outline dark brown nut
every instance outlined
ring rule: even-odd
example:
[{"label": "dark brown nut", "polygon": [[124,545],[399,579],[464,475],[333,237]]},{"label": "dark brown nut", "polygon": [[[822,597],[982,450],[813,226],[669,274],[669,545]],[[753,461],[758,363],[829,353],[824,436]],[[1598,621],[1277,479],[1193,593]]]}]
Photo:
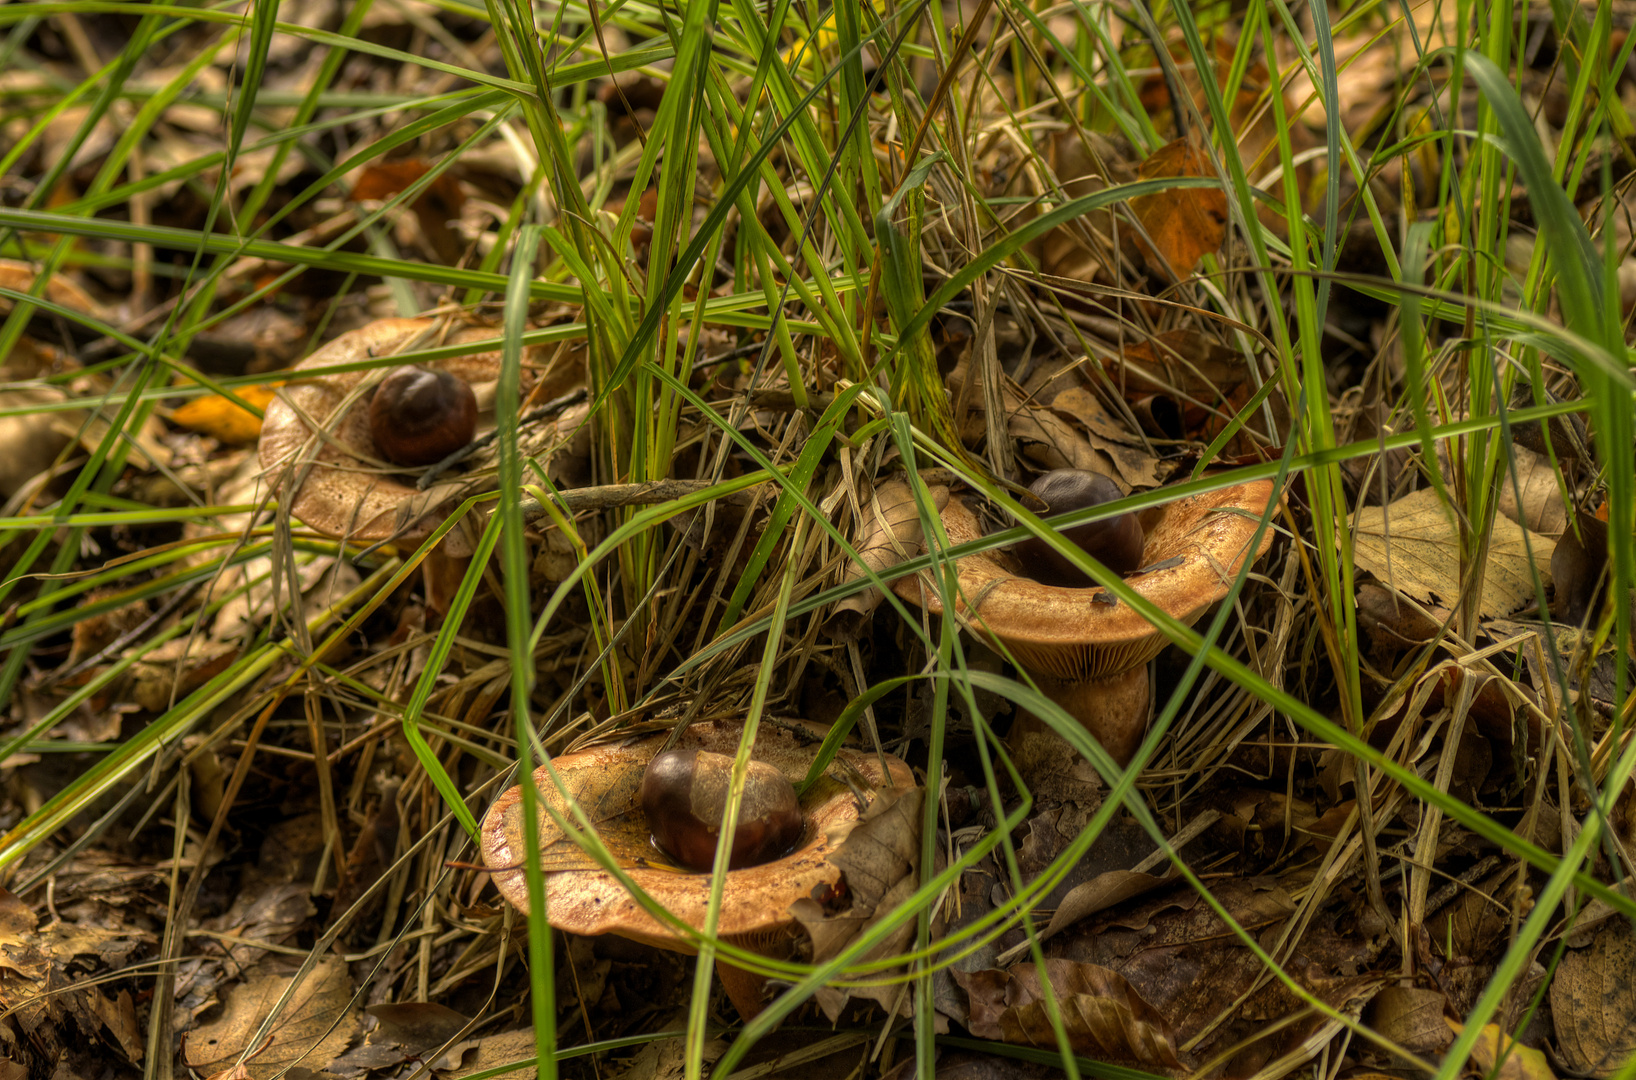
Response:
[{"label": "dark brown nut", "polygon": [[[701,872],[712,869],[730,784],[733,760],[730,756],[697,750],[672,750],[656,755],[646,768],[639,796],[656,845],[681,865]],[[727,868],[731,869],[757,865],[787,853],[800,839],[805,825],[793,785],[778,769],[768,763],[751,760],[748,766],[745,787]]]},{"label": "dark brown nut", "polygon": [[381,383],[369,405],[369,427],[380,456],[395,464],[416,467],[433,464],[470,443],[476,430],[477,406],[474,392],[465,381],[445,371],[409,366],[395,371]]},{"label": "dark brown nut", "polygon": [[[1128,513],[1062,530],[1062,536],[1123,577],[1141,567],[1144,535],[1136,514]],[[1030,487],[1030,491],[1048,505],[1044,516],[1053,516],[1123,498],[1123,493],[1109,477],[1083,470],[1063,469],[1044,473]],[[1014,544],[1011,549],[1026,575],[1044,584],[1065,587],[1092,586],[1092,580],[1063,555],[1035,536]]]}]

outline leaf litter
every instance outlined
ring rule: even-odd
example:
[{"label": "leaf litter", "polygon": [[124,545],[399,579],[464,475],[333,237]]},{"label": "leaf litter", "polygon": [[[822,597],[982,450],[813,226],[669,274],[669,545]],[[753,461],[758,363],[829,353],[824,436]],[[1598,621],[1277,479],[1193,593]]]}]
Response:
[{"label": "leaf litter", "polygon": [[[1511,425],[1492,524],[1452,514],[1431,479],[1469,491],[1471,442],[1370,450],[1369,442],[1410,430],[1401,325],[1364,292],[1335,288],[1321,363],[1337,438],[1360,446],[1337,474],[1350,487],[1355,594],[1328,598],[1311,576],[1315,473],[1301,469],[1271,524],[1284,534],[1238,595],[1219,644],[1259,678],[1341,724],[1378,758],[1369,766],[1213,672],[1182,697],[1128,804],[1089,837],[1112,781],[1031,710],[1023,668],[966,634],[956,668],[986,679],[941,716],[932,684],[862,698],[891,679],[948,673],[947,656],[873,586],[766,627],[784,582],[796,603],[895,569],[929,542],[919,511],[970,502],[991,529],[1014,524],[973,478],[1024,486],[1045,468],[1092,469],[1137,498],[1278,456],[1305,433],[1274,343],[1291,298],[1256,293],[1237,207],[1218,186],[1184,186],[1100,206],[1037,235],[934,315],[922,375],[947,400],[956,469],[908,470],[904,444],[823,411],[867,375],[838,323],[802,302],[769,338],[764,290],[856,243],[831,216],[797,140],[766,163],[778,180],[678,296],[731,314],[663,330],[662,363],[688,351],[689,387],[731,419],[736,444],[680,397],[623,398],[590,419],[620,321],[580,303],[577,269],[557,263],[530,311],[520,378],[531,596],[573,581],[534,641],[532,707],[545,753],[621,743],[684,723],[738,721],[761,699],[773,717],[853,726],[821,793],[855,792],[864,818],[832,837],[836,883],[790,904],[800,964],[835,960],[955,859],[967,864],[926,911],[932,969],[917,959],[914,918],[858,956],[735,1069],[747,1075],[907,1076],[911,1026],[1057,1054],[1060,1033],[1075,1054],[1171,1076],[1273,1077],[1323,1064],[1337,1077],[1411,1076],[1448,1054],[1491,979],[1511,979],[1502,1007],[1474,1031],[1469,1067],[1507,1077],[1616,1076],[1634,1054],[1630,924],[1602,899],[1562,920],[1521,962],[1507,951],[1547,878],[1488,833],[1433,809],[1378,764],[1417,776],[1554,856],[1570,848],[1623,746],[1625,659],[1609,642],[1611,549],[1592,432],[1572,414]],[[448,813],[451,790],[480,814],[509,784],[515,746],[500,564],[474,560],[503,455],[492,440],[420,478],[382,467],[354,409],[398,347],[359,347],[410,314],[433,364],[484,363],[484,400],[497,393],[499,304],[419,270],[499,266],[535,164],[511,133],[431,132],[402,152],[386,148],[408,113],[323,104],[299,154],[256,144],[224,171],[216,153],[238,60],[197,25],[195,100],[167,99],[138,133],[128,216],[203,230],[216,182],[236,201],[263,184],[291,252],[368,237],[416,273],[296,272],[269,250],[231,257],[214,292],[182,293],[149,246],[85,237],[67,259],[0,262],[0,282],[98,324],[39,310],[17,331],[0,384],[0,478],[6,566],[53,553],[6,580],[5,881],[0,916],[0,1076],[133,1076],[158,1062],[209,1077],[468,1075],[530,1058],[535,1048],[522,931]],[[1018,81],[1051,49],[966,79],[969,177],[934,168],[915,192],[925,294],[1054,205],[1140,180],[1225,176],[1211,138],[1232,138],[1262,193],[1297,191],[1309,223],[1340,212],[1339,273],[1386,275],[1372,214],[1426,226],[1449,159],[1428,150],[1449,93],[1410,86],[1373,31],[1338,41],[1343,125],[1357,140],[1408,140],[1326,208],[1317,166],[1325,116],[1296,57],[1240,48],[1233,16],[1209,33],[1202,72],[1177,27],[1131,33],[1115,54],[1148,126],[1098,119]],[[557,1063],[574,1076],[674,1077],[724,1057],[740,1014],[717,998],[703,1045],[679,1039],[693,961],[622,937],[557,935],[558,1045],[647,1038]],[[672,93],[666,61],[615,74],[589,52],[587,136],[570,150],[608,266],[597,294],[645,288],[662,228],[701,225],[726,174],[707,139],[686,185],[655,183],[640,158]],[[504,67],[497,44],[451,10],[371,8],[363,25],[401,45],[346,58],[346,87],[432,95],[444,76],[403,56]],[[31,206],[77,205],[121,143],[121,123],[79,104],[2,126],[24,187],[52,177]],[[6,76],[17,101],[57,95],[61,75],[125,46],[110,24],[58,15],[17,39],[31,62]],[[579,800],[620,867],[661,865],[632,798],[640,774],[607,769]],[[1562,27],[1525,13],[1521,83],[1548,125],[1563,129]],[[772,461],[862,557],[856,563],[768,484],[672,512],[670,482],[732,484]],[[143,406],[120,423],[122,349],[177,311],[191,312]],[[862,790],[860,766],[880,748],[939,776],[935,837],[922,836],[928,787]],[[294,99],[317,87],[311,40],[278,32],[261,89]],[[1366,640],[1348,687],[1325,650],[1336,628],[1322,600],[1351,606]],[[998,1045],[947,1044],[937,1075],[1017,1075]],[[901,123],[881,97],[862,136],[888,176],[903,170]],[[1551,355],[1510,407],[1579,400],[1575,376]],[[144,96],[196,57],[172,42],[133,65]],[[665,509],[639,539],[574,577],[642,505]],[[595,862],[562,831],[546,835],[545,870],[568,874]],[[1191,660],[1172,647],[1151,662],[1158,716]],[[654,462],[636,460],[635,421],[671,420]],[[312,167],[380,147],[313,198]],[[1594,882],[1619,884],[1622,838],[1584,864]],[[320,0],[280,14],[305,26],[339,25],[340,7]],[[599,28],[614,56],[640,46],[634,22]],[[1434,398],[1468,394],[1457,368],[1438,359]],[[260,416],[301,429],[268,460]],[[366,578],[409,558],[391,591],[356,597]],[[316,474],[329,493],[330,522],[295,493]],[[1519,240],[1537,224],[1520,186],[1508,208]],[[1208,80],[1224,94],[1228,132],[1210,132]],[[1287,246],[1287,219],[1262,204],[1258,224]],[[110,453],[117,464],[87,490],[73,478]],[[1520,281],[1532,241],[1505,248]],[[1630,808],[1624,791],[1610,823],[1623,838]],[[1417,12],[1417,33],[1459,34]],[[936,1013],[915,1010],[925,977]]]}]

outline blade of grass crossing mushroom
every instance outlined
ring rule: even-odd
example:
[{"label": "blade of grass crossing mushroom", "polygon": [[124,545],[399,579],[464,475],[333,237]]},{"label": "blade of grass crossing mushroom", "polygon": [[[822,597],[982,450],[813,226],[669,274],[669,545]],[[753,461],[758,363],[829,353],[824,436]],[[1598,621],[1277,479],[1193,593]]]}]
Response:
[{"label": "blade of grass crossing mushroom", "polygon": [[[528,289],[540,243],[540,225],[529,224],[520,228],[512,256],[510,281],[506,296],[502,358],[495,403],[501,496],[494,517],[498,523],[507,648],[510,660],[510,709],[515,731],[522,792],[525,876],[531,901],[528,914],[528,947],[532,1018],[541,1079],[550,1080],[556,1075],[555,987],[552,934],[545,910],[545,877],[541,869],[538,806],[540,795],[533,782],[532,741],[534,735],[529,706],[535,679],[534,658],[530,647],[531,617],[530,561],[520,502],[523,483],[523,468],[518,443],[521,394],[522,340],[528,314]],[[475,558],[466,578],[480,579],[485,560]]]},{"label": "blade of grass crossing mushroom", "polygon": [[[719,922],[728,869],[747,776],[747,770],[783,638],[778,632],[767,633],[762,662],[759,666],[736,755],[734,759],[726,804],[723,810],[696,968],[694,975],[694,991],[689,1005],[684,1070],[687,1080],[699,1080],[703,1074],[703,1051],[709,1036],[707,1028],[710,990],[716,953],[715,933]],[[771,618],[773,627],[785,625],[798,564],[796,559],[787,560]],[[790,544],[798,548],[804,540],[809,519],[798,517]]]}]

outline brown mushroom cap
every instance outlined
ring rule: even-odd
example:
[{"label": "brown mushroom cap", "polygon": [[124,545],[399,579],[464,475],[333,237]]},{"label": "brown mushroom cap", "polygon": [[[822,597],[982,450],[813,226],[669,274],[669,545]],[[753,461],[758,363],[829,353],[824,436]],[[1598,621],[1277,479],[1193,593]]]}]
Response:
[{"label": "brown mushroom cap", "polygon": [[[665,867],[662,852],[646,843],[647,825],[635,798],[646,765],[666,741],[663,734],[624,744],[598,746],[552,760],[564,786],[596,824],[603,840],[627,868],[630,878],[685,924],[700,929],[703,925],[713,876]],[[727,872],[717,936],[745,939],[791,927],[796,921],[787,908],[797,899],[810,896],[816,887],[837,885],[842,872],[830,862],[830,828],[858,818],[858,804],[850,788],[826,776],[800,800],[806,820],[802,843],[789,856],[763,864]],[[613,874],[594,866],[542,811],[540,817],[541,851],[546,863],[547,918],[554,928],[582,935],[612,933],[667,949],[692,952],[691,942],[640,906]],[[525,848],[519,786],[505,792],[488,811],[481,829],[481,850],[499,891],[513,905],[526,912],[529,902],[524,871],[519,868]],[[751,756],[774,765],[795,783],[802,781],[818,750],[818,742],[802,743],[787,731],[763,723]],[[735,754],[742,727],[732,723],[705,723],[692,725],[677,745],[726,754]],[[843,748],[838,755],[876,786],[912,786],[913,775],[903,762],[888,757],[889,776],[882,778],[877,757]],[[534,775],[544,801],[566,814],[566,802],[542,766]],[[575,868],[551,871],[565,853]]]},{"label": "brown mushroom cap", "polygon": [[[284,395],[267,406],[258,450],[260,462],[269,473],[295,468],[296,491],[281,493],[292,515],[310,528],[325,534],[375,542],[410,533],[410,527],[436,504],[402,478],[370,469],[350,448],[377,457],[369,430],[366,398],[355,401],[342,417],[333,415],[370,373],[362,370],[317,376],[299,381],[301,371],[367,360],[404,350],[436,325],[429,319],[381,319],[335,338],[291,369],[292,381]],[[438,365],[470,382],[490,381],[498,376],[498,353],[465,358]],[[310,447],[314,432],[307,419],[326,428],[327,435]],[[299,472],[309,459],[312,463],[303,478]]]},{"label": "brown mushroom cap", "polygon": [[[360,370],[302,378],[302,371],[374,359],[423,346],[450,344],[493,338],[495,330],[474,326],[457,329],[444,338],[431,337],[437,322],[429,319],[382,319],[332,340],[291,369],[291,384],[267,409],[259,444],[259,461],[275,482],[288,483],[290,475],[298,485],[294,493],[280,492],[293,516],[317,532],[369,543],[396,538],[418,540],[436,524],[427,515],[466,488],[458,479],[419,491],[411,480],[367,463],[362,457],[380,458],[369,430],[367,393],[353,401],[342,416],[335,413],[374,371]],[[502,354],[494,351],[445,359],[427,366],[446,371],[475,386],[498,379]],[[325,435],[315,443],[309,419],[325,428]]]},{"label": "brown mushroom cap", "polygon": [[[1024,667],[1069,682],[1107,678],[1148,662],[1169,642],[1148,620],[1098,587],[1068,588],[1046,585],[1010,571],[988,554],[959,559],[958,574],[962,594],[957,609],[977,628],[1011,651]],[[1271,546],[1272,532],[1267,529],[1253,557],[1247,548],[1275,493],[1272,481],[1256,481],[1165,503],[1147,527],[1141,564],[1155,569],[1126,576],[1124,583],[1164,612],[1188,626],[1224,596],[1247,556],[1258,559]],[[980,539],[984,533],[974,513],[958,499],[951,499],[941,516],[953,545]],[[942,601],[932,585],[919,575],[892,582],[898,596],[942,615]],[[975,612],[965,605],[975,598]]]}]

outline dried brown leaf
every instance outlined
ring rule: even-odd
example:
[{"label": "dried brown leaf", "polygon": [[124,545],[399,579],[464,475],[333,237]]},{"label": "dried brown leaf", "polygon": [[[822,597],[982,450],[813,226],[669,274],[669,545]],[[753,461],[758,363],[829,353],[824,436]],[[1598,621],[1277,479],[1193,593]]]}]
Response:
[{"label": "dried brown leaf", "polygon": [[[848,563],[841,582],[850,583],[867,576],[867,571],[879,575],[918,552],[923,530],[917,505],[908,483],[894,480],[870,489],[870,498],[863,507],[864,519],[859,523],[854,543],[860,561]],[[825,634],[837,638],[856,638],[883,597],[880,588],[872,587],[840,600],[824,626]],[[950,492],[946,486],[934,486],[927,491],[939,513],[947,504]]]},{"label": "dried brown leaf", "polygon": [[[352,985],[344,962],[336,957],[325,957],[299,981],[280,1006],[297,973],[284,962],[266,962],[246,972],[244,980],[228,991],[224,1011],[218,1018],[189,1033],[184,1051],[189,1066],[199,1069],[223,1070],[248,1050],[247,1075],[253,1080],[270,1080],[295,1065],[314,1071],[323,1070],[346,1048],[359,1024],[352,1006]],[[268,1016],[275,1016],[266,1037],[253,1043]]]},{"label": "dried brown leaf", "polygon": [[[837,827],[829,834],[838,847],[828,858],[843,871],[851,906],[834,914],[809,897],[798,900],[789,909],[812,938],[813,963],[823,963],[841,953],[849,944],[918,890],[921,810],[924,797],[923,788],[897,788],[880,791],[863,818]],[[900,982],[887,985],[840,985],[821,988],[815,997],[828,1016],[834,1021],[850,998],[869,998],[902,1015],[909,1015],[909,1000]],[[860,963],[904,952],[916,929],[909,921],[865,954]],[[874,972],[871,983],[891,979],[896,971]]]},{"label": "dried brown leaf", "polygon": [[1049,938],[1064,928],[1124,901],[1143,894],[1167,883],[1165,878],[1149,874],[1126,870],[1111,870],[1103,873],[1075,887],[1066,895],[1053,916],[1043,936]]},{"label": "dried brown leaf", "polygon": [[[1225,192],[1218,188],[1171,188],[1155,194],[1131,199],[1131,209],[1146,231],[1151,244],[1143,244],[1146,254],[1156,254],[1175,277],[1187,276],[1202,256],[1218,249],[1225,237],[1227,213]],[[1211,176],[1216,175],[1207,155],[1184,139],[1178,139],[1162,147],[1137,166],[1140,179]]]},{"label": "dried brown leaf", "polygon": [[1367,1022],[1380,1035],[1409,1052],[1421,1055],[1430,1055],[1441,1051],[1453,1038],[1443,1017],[1447,1001],[1442,991],[1415,987],[1389,986],[1381,989],[1370,1003]]},{"label": "dried brown leaf", "polygon": [[[1566,1070],[1574,1075],[1602,1078],[1617,1074],[1636,1052],[1636,933],[1623,918],[1609,918],[1596,931],[1588,947],[1569,950],[1558,967],[1550,993],[1560,1059]],[[1535,1073],[1533,1067],[1520,1064],[1512,1067],[1524,1070],[1513,1074],[1519,1080],[1549,1073]]]},{"label": "dried brown leaf", "polygon": [[[1436,490],[1427,488],[1404,497],[1385,507],[1366,507],[1359,511],[1354,546],[1355,564],[1405,594],[1425,603],[1435,599],[1451,604],[1460,594],[1460,534],[1458,526]],[[1479,605],[1482,615],[1502,616],[1515,611],[1534,596],[1533,571],[1548,576],[1554,541],[1531,533],[1508,519],[1496,516],[1485,552],[1483,586]]]},{"label": "dried brown leaf", "polygon": [[[1174,1069],[1181,1066],[1169,1024],[1123,977],[1101,965],[1047,959],[1045,966],[1071,1048],[1078,1052],[1112,1060],[1133,1061],[1147,1067]],[[1024,962],[1003,971],[993,969],[970,974],[954,972],[955,979],[971,996],[970,1030],[977,1037],[999,1039],[1009,1043],[1055,1049],[1057,1041],[1044,1004],[1036,965]]]}]

